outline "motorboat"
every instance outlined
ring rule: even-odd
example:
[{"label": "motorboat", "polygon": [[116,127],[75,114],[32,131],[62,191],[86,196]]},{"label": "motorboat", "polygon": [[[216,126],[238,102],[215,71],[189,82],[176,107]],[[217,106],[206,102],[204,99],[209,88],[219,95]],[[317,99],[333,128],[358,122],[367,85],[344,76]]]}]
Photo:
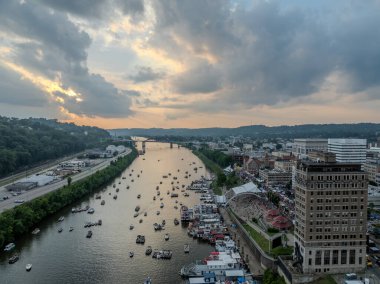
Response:
[{"label": "motorboat", "polygon": [[163,208],[164,207],[164,203],[161,203],[160,206],[160,208]]},{"label": "motorboat", "polygon": [[163,197],[161,197],[160,200],[161,202],[163,199]]},{"label": "motorboat", "polygon": [[136,239],[136,243],[139,244],[144,244],[145,242],[145,236],[143,235],[138,235]]},{"label": "motorboat", "polygon": [[144,216],[147,216],[147,212],[144,212]]},{"label": "motorboat", "polygon": [[129,252],[130,259],[131,258],[134,256],[134,252]]},{"label": "motorboat", "polygon": [[136,212],[134,215],[135,218],[140,214]]},{"label": "motorboat", "polygon": [[184,247],[184,253],[189,253],[190,251],[190,245],[189,244],[185,244]]},{"label": "motorboat", "polygon": [[164,238],[166,242],[167,241],[169,240],[169,234],[165,234]]},{"label": "motorboat", "polygon": [[174,225],[179,225],[180,222],[179,221],[176,217],[174,220]]},{"label": "motorboat", "polygon": [[92,236],[92,232],[90,229],[87,233],[86,238],[91,238]]},{"label": "motorboat", "polygon": [[146,255],[150,255],[152,252],[152,247],[150,246],[148,246],[145,252]]},{"label": "motorboat", "polygon": [[117,195],[114,195],[113,198],[114,199],[116,200],[117,199]]},{"label": "motorboat", "polygon": [[19,260],[19,256],[20,255],[16,254],[12,256],[8,261],[9,264],[12,264],[18,261]]},{"label": "motorboat", "polygon": [[140,206],[136,206],[135,209],[136,213],[137,212],[140,210]]},{"label": "motorboat", "polygon": [[141,198],[141,194],[138,194],[137,197],[139,200]]},{"label": "motorboat", "polygon": [[177,211],[178,207],[177,204],[176,206],[175,204],[174,209],[176,209]]},{"label": "motorboat", "polygon": [[165,227],[166,222],[164,219],[162,222],[163,227],[164,225]]},{"label": "motorboat", "polygon": [[96,211],[95,210],[94,208],[90,208],[87,212],[88,214],[92,214]]},{"label": "motorboat", "polygon": [[133,230],[134,228],[135,227],[131,224],[129,227],[130,230]]},{"label": "motorboat", "polygon": [[40,229],[39,228],[35,228],[32,232],[33,235],[36,235],[40,233]]},{"label": "motorboat", "polygon": [[141,219],[140,218],[139,223],[142,223],[143,221],[143,219]]},{"label": "motorboat", "polygon": [[15,248],[15,244],[14,243],[10,243],[6,245],[4,249],[4,251],[10,251]]},{"label": "motorboat", "polygon": [[160,195],[160,191],[157,191],[157,195],[159,196]]},{"label": "motorboat", "polygon": [[95,199],[101,199],[101,195],[96,195]]},{"label": "motorboat", "polygon": [[26,271],[30,272],[29,271],[32,269],[32,264],[27,264],[26,267]]},{"label": "motorboat", "polygon": [[74,229],[74,227],[70,227],[69,232],[72,232]]},{"label": "motorboat", "polygon": [[153,200],[156,200],[156,196],[153,196]]},{"label": "motorboat", "polygon": [[58,233],[61,233],[63,230],[63,228],[59,228],[58,231]]},{"label": "motorboat", "polygon": [[102,200],[101,203],[101,205],[105,205],[105,200]]},{"label": "motorboat", "polygon": [[118,189],[117,187],[116,192],[119,192],[119,188]]},{"label": "motorboat", "polygon": [[64,216],[61,216],[58,220],[58,222],[62,222],[64,220]]},{"label": "motorboat", "polygon": [[159,215],[160,215],[160,211],[157,211],[156,214]]},{"label": "motorboat", "polygon": [[97,225],[101,226],[102,224],[102,220],[100,218],[97,223]]}]

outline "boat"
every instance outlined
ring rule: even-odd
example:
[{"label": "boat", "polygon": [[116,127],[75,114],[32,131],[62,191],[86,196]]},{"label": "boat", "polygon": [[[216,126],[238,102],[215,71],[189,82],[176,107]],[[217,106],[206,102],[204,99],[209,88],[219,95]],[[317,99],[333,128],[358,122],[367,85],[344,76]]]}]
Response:
[{"label": "boat", "polygon": [[165,234],[164,238],[166,242],[167,241],[169,240],[169,234]]},{"label": "boat", "polygon": [[131,224],[129,227],[130,230],[133,230],[134,226]]},{"label": "boat", "polygon": [[153,196],[153,200],[156,200],[156,196]]},{"label": "boat", "polygon": [[118,189],[117,187],[116,192],[119,192],[119,188]]},{"label": "boat", "polygon": [[134,252],[129,252],[130,259],[131,258],[134,256]]},{"label": "boat", "polygon": [[4,249],[4,251],[10,251],[15,248],[15,244],[14,243],[10,243],[6,245]]},{"label": "boat", "polygon": [[58,231],[58,233],[61,233],[63,230],[63,228],[59,228]]},{"label": "boat", "polygon": [[131,182],[134,182],[134,179],[132,179]]},{"label": "boat", "polygon": [[185,197],[189,197],[189,193],[186,192],[183,194]]},{"label": "boat", "polygon": [[184,253],[189,253],[190,251],[190,245],[189,244],[185,244],[184,247]]},{"label": "boat", "polygon": [[101,199],[101,195],[96,195],[95,199]]},{"label": "boat", "polygon": [[162,181],[160,181],[160,184],[162,184]]},{"label": "boat", "polygon": [[152,247],[150,246],[148,246],[145,252],[146,255],[150,255],[152,252]]},{"label": "boat", "polygon": [[70,227],[69,232],[71,232],[75,229],[73,227]]},{"label": "boat", "polygon": [[61,216],[58,220],[58,222],[62,222],[64,220],[64,216]]},{"label": "boat", "polygon": [[177,211],[178,207],[177,204],[176,206],[175,204],[174,209],[176,209]]},{"label": "boat", "polygon": [[179,221],[176,217],[174,220],[174,225],[179,225]]},{"label": "boat", "polygon": [[144,212],[144,216],[147,216],[147,212]]},{"label": "boat", "polygon": [[171,193],[171,198],[178,197],[178,194],[176,193]]},{"label": "boat", "polygon": [[113,184],[114,189],[116,186],[116,184]]},{"label": "boat", "polygon": [[139,223],[142,223],[143,221],[143,219],[141,219],[140,218]]},{"label": "boat", "polygon": [[129,189],[131,187],[129,185],[125,188]]},{"label": "boat", "polygon": [[172,255],[172,251],[170,250],[162,250],[160,251],[154,251],[152,255],[152,258],[161,259],[171,259]]},{"label": "boat", "polygon": [[134,215],[135,218],[140,214],[136,212]]},{"label": "boat", "polygon": [[116,200],[117,199],[117,195],[114,195],[113,198],[114,199]]},{"label": "boat", "polygon": [[161,197],[160,200],[161,202],[163,199],[163,197]]},{"label": "boat", "polygon": [[156,190],[160,189],[159,188],[159,186],[156,186]]},{"label": "boat", "polygon": [[140,176],[138,173],[137,177],[139,178]]},{"label": "boat", "polygon": [[143,235],[138,235],[136,239],[136,243],[139,244],[144,244],[145,242],[145,236]]},{"label": "boat", "polygon": [[160,208],[163,208],[164,207],[164,203],[161,203],[160,206]]},{"label": "boat", "polygon": [[164,225],[165,227],[166,222],[164,219],[162,222],[163,227]]},{"label": "boat", "polygon": [[76,208],[72,208],[71,212],[74,213],[78,212],[77,211],[77,209]]},{"label": "boat", "polygon": [[158,191],[157,193],[158,197],[160,195],[160,191]]},{"label": "boat", "polygon": [[20,255],[16,254],[12,256],[8,261],[9,264],[12,264],[18,261],[19,260],[19,256]]},{"label": "boat", "polygon": [[119,184],[121,184],[121,181],[119,181]]},{"label": "boat", "polygon": [[140,210],[140,206],[136,206],[135,209],[136,213],[137,212]]},{"label": "boat", "polygon": [[40,233],[40,229],[39,228],[35,228],[32,232],[33,235],[36,235]]},{"label": "boat", "polygon": [[155,231],[159,231],[163,229],[163,226],[161,224],[155,223],[153,225]]},{"label": "boat", "polygon": [[102,220],[100,218],[97,223],[100,227],[102,224]]},{"label": "boat", "polygon": [[90,208],[87,212],[88,214],[92,214],[96,211],[95,210],[94,208]]},{"label": "boat", "polygon": [[101,203],[101,205],[105,205],[105,200],[102,200]]},{"label": "boat", "polygon": [[163,175],[163,178],[168,178],[168,176],[167,175]]},{"label": "boat", "polygon": [[125,175],[124,177],[123,175],[122,179],[126,179]]},{"label": "boat", "polygon": [[156,214],[159,215],[160,213],[160,211],[157,211]]},{"label": "boat", "polygon": [[92,232],[90,229],[87,233],[86,238],[91,238],[92,236]]},{"label": "boat", "polygon": [[30,272],[29,271],[32,269],[32,264],[27,264],[26,267],[26,271]]},{"label": "boat", "polygon": [[141,194],[138,194],[137,197],[139,200],[141,198]]},{"label": "boat", "polygon": [[170,193],[170,191],[167,191],[167,195],[171,194]]},{"label": "boat", "polygon": [[152,284],[151,278],[149,277],[148,277],[144,280],[144,284]]}]

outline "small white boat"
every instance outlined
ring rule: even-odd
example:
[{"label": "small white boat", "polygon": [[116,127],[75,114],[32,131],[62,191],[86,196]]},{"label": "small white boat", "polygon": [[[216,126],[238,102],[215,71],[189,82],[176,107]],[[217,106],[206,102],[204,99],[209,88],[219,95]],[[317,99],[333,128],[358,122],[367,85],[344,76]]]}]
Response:
[{"label": "small white boat", "polygon": [[58,222],[62,222],[64,220],[64,216],[61,216],[58,220]]},{"label": "small white boat", "polygon": [[129,256],[132,258],[134,256],[134,252],[129,252]]},{"label": "small white boat", "polygon": [[166,242],[167,241],[169,240],[169,234],[165,234],[164,238]]},{"label": "small white boat", "polygon": [[189,253],[190,251],[190,245],[189,244],[185,244],[184,247],[184,253]]},{"label": "small white boat", "polygon": [[39,228],[35,228],[32,232],[33,235],[36,235],[40,233],[40,229]]},{"label": "small white boat", "polygon": [[15,244],[14,243],[10,243],[6,245],[4,249],[4,251],[10,251],[15,248]]},{"label": "small white boat", "polygon": [[32,264],[27,264],[26,267],[26,271],[30,271],[32,268]]}]

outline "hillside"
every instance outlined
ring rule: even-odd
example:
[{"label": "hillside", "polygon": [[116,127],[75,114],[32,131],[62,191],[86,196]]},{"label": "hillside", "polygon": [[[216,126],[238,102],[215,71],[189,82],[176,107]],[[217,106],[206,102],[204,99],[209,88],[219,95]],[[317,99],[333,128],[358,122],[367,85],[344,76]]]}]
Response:
[{"label": "hillside", "polygon": [[168,129],[156,128],[144,129],[140,128],[120,129],[113,129],[108,131],[113,135],[120,136],[126,135],[131,136],[170,136],[203,137],[238,136],[240,135],[255,138],[277,138],[277,137],[293,139],[294,138],[307,138],[311,137],[316,138],[328,138],[349,137],[366,138],[370,140],[380,136],[380,124],[370,123],[359,123],[357,124],[313,124],[290,126],[280,126],[270,127],[262,125],[243,126],[235,128],[204,128],[192,129],[178,128]]},{"label": "hillside", "polygon": [[94,127],[80,126],[68,123],[60,123],[56,120],[38,119],[31,118],[29,119],[23,119],[0,117],[0,176],[4,176],[14,172],[46,160],[53,159],[84,150],[85,148],[94,146],[102,140],[109,138],[109,133],[105,130]]}]

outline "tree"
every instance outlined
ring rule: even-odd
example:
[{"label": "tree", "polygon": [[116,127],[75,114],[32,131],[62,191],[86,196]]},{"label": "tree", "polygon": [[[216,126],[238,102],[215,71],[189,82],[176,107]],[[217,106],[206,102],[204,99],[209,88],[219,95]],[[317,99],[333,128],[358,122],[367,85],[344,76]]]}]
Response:
[{"label": "tree", "polygon": [[67,185],[70,186],[72,181],[72,177],[70,175],[67,179]]}]

